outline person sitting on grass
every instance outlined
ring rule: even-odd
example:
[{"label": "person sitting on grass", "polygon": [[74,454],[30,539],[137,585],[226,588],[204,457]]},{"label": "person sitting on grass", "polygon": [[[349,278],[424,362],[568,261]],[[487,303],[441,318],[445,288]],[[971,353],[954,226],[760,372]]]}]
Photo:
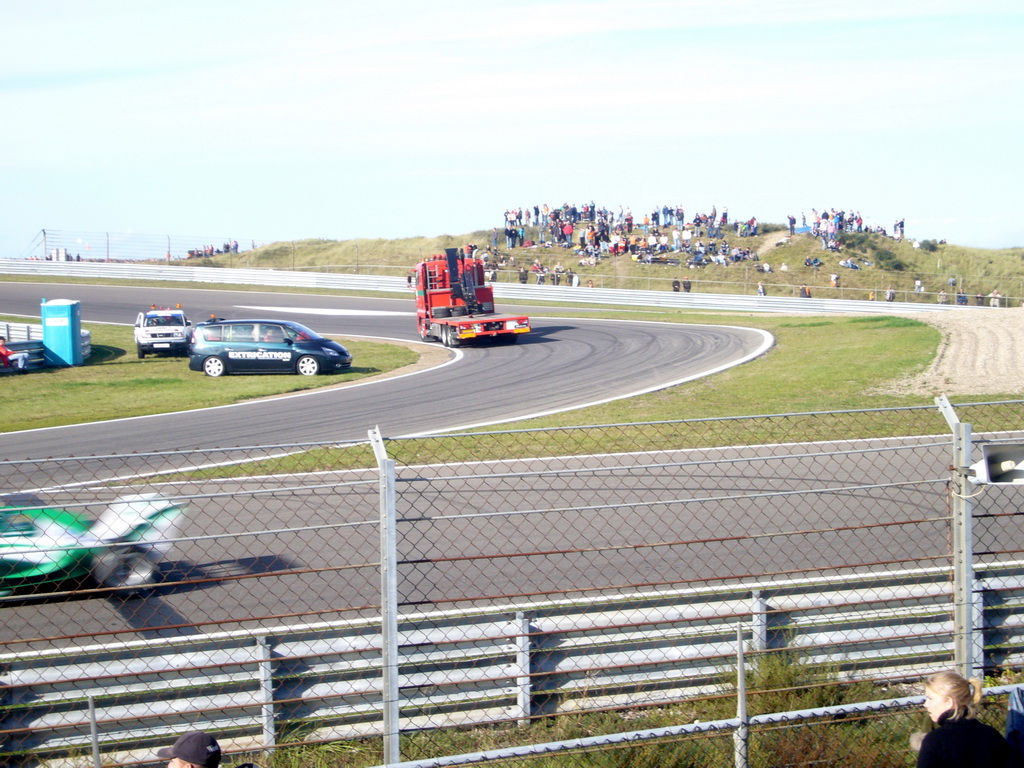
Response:
[{"label": "person sitting on grass", "polygon": [[18,373],[27,373],[28,353],[21,351],[16,351],[9,349],[6,345],[7,340],[5,336],[0,336],[0,358],[4,368],[14,366]]}]

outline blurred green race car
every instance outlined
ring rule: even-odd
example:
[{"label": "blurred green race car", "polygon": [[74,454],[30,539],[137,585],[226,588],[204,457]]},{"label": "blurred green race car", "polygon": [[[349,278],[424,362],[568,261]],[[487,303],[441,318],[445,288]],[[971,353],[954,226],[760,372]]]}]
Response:
[{"label": "blurred green race car", "polygon": [[179,503],[156,494],[124,496],[114,501],[95,521],[81,513],[62,509],[21,506],[0,506],[0,596],[49,582],[91,577],[101,586],[113,588],[141,588],[153,583],[158,575],[158,563],[168,552],[185,508]]}]

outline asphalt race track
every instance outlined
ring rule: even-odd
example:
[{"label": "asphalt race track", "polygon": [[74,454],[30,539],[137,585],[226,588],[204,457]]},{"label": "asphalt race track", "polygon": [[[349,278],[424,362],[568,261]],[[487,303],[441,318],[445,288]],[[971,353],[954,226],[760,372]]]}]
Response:
[{"label": "asphalt race track", "polygon": [[[183,450],[366,440],[368,430],[378,425],[385,436],[403,436],[508,420],[634,394],[706,374],[763,353],[772,342],[768,334],[741,328],[591,320],[535,319],[534,331],[515,345],[460,349],[446,364],[411,375],[227,407],[0,435],[0,454],[7,460],[28,459],[16,484],[5,477],[0,493],[9,494],[63,486],[76,500],[89,501],[89,493],[73,487],[95,462],[41,462],[48,457],[82,457]],[[295,600],[285,583],[263,582],[259,596],[247,592],[247,581],[219,583],[219,577],[323,566],[318,551],[356,563],[373,553],[377,526],[318,533],[313,541],[272,540],[270,545],[244,538],[245,531],[313,524],[324,510],[343,510],[349,522],[375,519],[376,489],[372,482],[356,486],[341,501],[291,495],[292,502],[253,504],[244,485],[190,515],[187,536],[222,535],[207,553],[197,542],[164,581],[215,579],[219,584],[194,592],[155,594],[143,601],[34,602],[5,608],[5,638],[55,637],[69,631],[87,635],[107,629],[163,632],[158,628],[183,624],[191,614],[233,603],[250,616],[284,614]],[[183,304],[194,323],[209,316],[293,318],[329,335],[419,341],[410,299],[108,286],[0,283],[1,312],[36,319],[42,298],[81,300],[82,321],[132,324],[139,310],[153,304]],[[313,592],[365,601],[378,589],[374,581],[359,585],[343,574],[341,583],[322,584]],[[113,461],[100,478],[131,473],[132,462]],[[225,487],[193,489],[223,494]]]},{"label": "asphalt race track", "polygon": [[[589,475],[573,468],[580,460],[537,459],[499,471],[488,466],[460,468],[466,477],[443,479],[449,467],[415,468],[405,502],[415,509],[403,532],[403,598],[413,605],[560,590],[575,586],[656,583],[793,569],[815,571],[869,563],[933,562],[947,551],[944,491],[946,442],[899,440],[899,462],[884,443],[873,448],[889,477],[872,474],[875,490],[851,490],[867,475],[856,459],[824,474],[816,460],[769,459],[770,450],[749,448],[755,463],[736,465],[726,449],[699,454],[636,457],[637,469]],[[384,436],[397,437],[507,420],[651,390],[713,371],[763,352],[770,340],[757,331],[739,328],[573,319],[534,319],[535,331],[516,345],[461,349],[447,364],[413,375],[229,407],[2,435],[0,449],[5,459],[27,458],[17,482],[3,478],[2,494],[59,486],[77,502],[89,503],[89,491],[72,486],[87,461],[61,462],[57,472],[43,458],[365,440],[369,429],[379,425]],[[166,490],[198,499],[182,534],[191,541],[178,549],[157,590],[143,599],[44,598],[5,604],[0,643],[67,642],[75,637],[122,639],[189,634],[258,621],[276,624],[333,616],[340,607],[372,609],[379,596],[376,477],[371,473],[332,476],[200,479]],[[194,322],[209,315],[295,318],[328,335],[418,340],[409,300],[248,292],[70,285],[0,284],[0,312],[38,317],[40,299],[79,299],[84,322],[132,323],[141,306],[182,302]],[[135,465],[117,460],[109,465],[129,477]],[[791,496],[824,483],[827,495]],[[898,539],[890,535],[891,526],[908,526]],[[551,548],[565,552],[552,560],[542,555]],[[754,503],[748,492],[769,494]],[[535,556],[494,556],[537,551]],[[725,498],[714,506],[700,498]]]},{"label": "asphalt race track", "polygon": [[[534,331],[512,346],[463,348],[450,364],[414,375],[302,395],[197,411],[0,435],[0,455],[7,459],[34,458],[298,443],[365,440],[369,429],[379,427],[383,435],[395,437],[515,419],[647,391],[708,373],[763,352],[771,341],[765,333],[742,328],[580,320],[541,319],[533,321]],[[213,314],[225,317],[263,317],[297,319],[324,334],[418,341],[411,300],[249,292],[108,286],[0,283],[0,306],[5,314],[39,317],[41,298],[80,300],[83,322],[133,323],[138,311],[152,304],[183,304],[194,323]]]}]

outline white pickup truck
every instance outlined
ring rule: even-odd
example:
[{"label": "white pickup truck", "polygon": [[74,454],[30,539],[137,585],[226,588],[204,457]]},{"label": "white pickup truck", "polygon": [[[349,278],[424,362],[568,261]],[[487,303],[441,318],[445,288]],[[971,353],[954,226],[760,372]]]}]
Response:
[{"label": "white pickup truck", "polygon": [[154,306],[147,310],[139,313],[134,328],[134,335],[138,356],[141,360],[147,354],[166,353],[178,356],[187,356],[191,323],[180,306],[173,308],[163,308]]}]

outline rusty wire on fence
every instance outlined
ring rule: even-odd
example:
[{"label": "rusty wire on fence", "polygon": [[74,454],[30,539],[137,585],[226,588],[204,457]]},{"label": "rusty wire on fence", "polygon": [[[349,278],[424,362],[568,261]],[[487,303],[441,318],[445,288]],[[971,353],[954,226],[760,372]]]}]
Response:
[{"label": "rusty wire on fence", "polygon": [[[908,681],[952,664],[950,429],[933,407],[447,435],[383,441],[395,468],[398,667],[402,759],[467,752],[466,743],[511,746],[735,715],[737,626],[751,665],[744,677],[751,712],[776,712],[837,705],[907,693]],[[64,524],[82,551],[65,577],[0,593],[0,681],[0,750],[14,756],[87,754],[94,726],[109,764],[144,762],[153,745],[198,722],[217,732],[229,750],[343,742],[354,766],[381,763],[381,474],[368,443],[348,445],[290,445],[1,463],[4,501],[20,521],[45,513],[50,537],[36,547],[37,560],[72,549],[55,528]],[[1017,635],[1001,620],[1017,611],[1022,546],[1013,487],[990,487],[974,499],[985,670],[994,673],[1019,659]],[[171,548],[143,589],[99,583],[90,560],[115,545],[85,541],[68,519],[93,520],[118,498],[143,493],[174,500],[188,511],[163,544]],[[962,419],[976,421],[978,439],[1002,438],[1021,428],[1021,402],[957,405]],[[733,764],[732,733],[679,737],[660,754],[716,753],[703,764]],[[609,745],[597,753],[556,759],[582,765],[614,762],[626,747]],[[752,731],[751,756],[761,743],[799,743],[792,730]],[[801,733],[825,732],[833,726],[800,724]]]}]

